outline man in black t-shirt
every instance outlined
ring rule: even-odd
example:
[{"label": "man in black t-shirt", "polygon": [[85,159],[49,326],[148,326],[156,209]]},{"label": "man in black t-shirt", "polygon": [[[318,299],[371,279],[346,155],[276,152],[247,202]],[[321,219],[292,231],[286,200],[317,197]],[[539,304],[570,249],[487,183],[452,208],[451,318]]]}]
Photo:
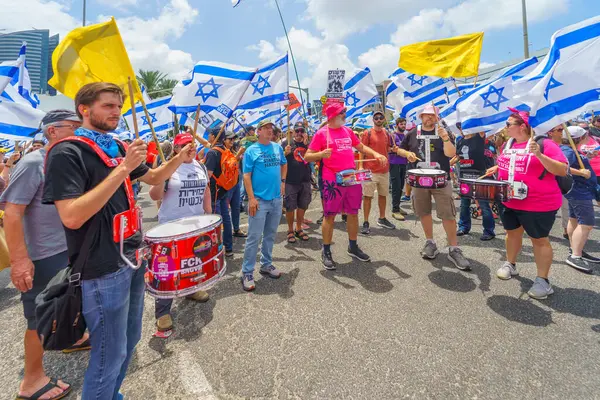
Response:
[{"label": "man in black t-shirt", "polygon": [[[310,204],[312,196],[311,173],[310,165],[304,160],[304,156],[308,148],[308,137],[302,122],[295,123],[292,143],[287,143],[287,138],[281,143],[288,163],[288,171],[286,180],[285,197],[286,218],[288,225],[288,230],[287,239],[288,243],[295,243],[297,238],[303,241],[309,240],[308,235],[303,231],[302,226],[304,219],[304,215]],[[294,229],[294,217],[296,217],[296,229]]]},{"label": "man in black t-shirt", "polygon": [[[141,336],[144,290],[144,268],[132,269],[127,265],[136,263],[136,251],[142,242],[142,232],[134,229],[132,208],[124,184],[127,178],[140,180],[150,185],[157,185],[171,176],[183,161],[183,156],[177,156],[159,168],[151,170],[144,164],[147,154],[147,145],[140,139],[135,140],[126,151],[106,132],[114,130],[119,123],[124,95],[117,85],[102,82],[84,85],[75,97],[76,112],[83,122],[74,134],[91,140],[111,159],[110,168],[88,144],[74,141],[61,142],[49,149],[46,160],[43,204],[55,204],[65,229],[70,265],[76,264],[82,253],[88,253],[82,272],[83,313],[89,332],[92,350],[84,381],[82,398],[110,399],[115,397],[123,381],[133,351]],[[118,240],[114,236],[119,230],[115,223],[122,220],[117,216],[127,212],[129,219],[125,224],[129,233],[124,243],[125,260],[121,258]],[[91,249],[82,249],[87,235],[93,235]],[[188,144],[180,154],[188,153],[193,157],[195,148]]]},{"label": "man in black t-shirt", "polygon": [[[458,142],[456,154],[459,178],[476,179],[485,174],[487,169],[493,166],[493,159],[488,155],[486,155],[486,142],[485,133],[478,133],[466,135]],[[480,238],[483,241],[488,241],[495,238],[495,222],[489,201],[483,200],[478,200],[479,207],[481,208],[484,232]],[[470,233],[471,227],[471,213],[470,211],[471,199],[466,197],[461,198],[460,216],[458,226],[457,236],[462,236]]]},{"label": "man in black t-shirt", "polygon": [[[214,212],[222,217],[223,223],[223,239],[226,257],[233,257],[233,231],[232,220],[228,202],[230,193],[216,183],[216,178],[220,177],[222,173],[221,165],[222,153],[218,150],[212,149],[207,153],[205,165],[207,169],[210,179],[210,187],[212,199],[212,208]],[[222,150],[231,150],[235,139],[238,136],[232,132],[223,132],[219,137],[217,143],[213,146]],[[217,131],[213,133],[217,138],[218,134],[218,128],[213,128]]]},{"label": "man in black t-shirt", "polygon": [[[456,210],[453,198],[452,185],[449,178],[450,166],[450,159],[455,156],[456,150],[453,139],[441,125],[436,126],[439,120],[437,107],[428,104],[419,116],[423,124],[409,131],[396,151],[397,155],[407,158],[410,164],[408,170],[416,168],[434,169],[443,170],[446,174],[447,183],[445,188],[439,189],[413,188],[412,193],[412,199],[414,214],[419,217],[426,237],[426,243],[421,253],[423,258],[434,259],[439,252],[433,237],[432,196],[435,200],[437,217],[442,220],[447,239],[450,247],[448,257],[460,270],[468,270],[471,264],[463,255],[461,250],[458,246],[456,231]],[[430,148],[425,148],[428,143]]]}]

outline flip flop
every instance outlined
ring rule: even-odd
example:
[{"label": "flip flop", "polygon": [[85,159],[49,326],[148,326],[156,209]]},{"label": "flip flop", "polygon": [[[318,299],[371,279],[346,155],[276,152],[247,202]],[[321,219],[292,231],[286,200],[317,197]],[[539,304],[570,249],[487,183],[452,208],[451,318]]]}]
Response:
[{"label": "flip flop", "polygon": [[91,348],[91,343],[89,339],[86,339],[85,341],[78,345],[74,345],[61,351],[65,354],[73,353],[74,352],[90,350]]},{"label": "flip flop", "polygon": [[55,388],[63,389],[63,393],[51,398],[48,400],[57,400],[62,399],[68,395],[72,389],[70,383],[68,388],[64,389],[60,388],[57,382],[54,378],[50,378],[50,381],[46,385],[29,397],[17,395],[16,400],[37,400],[49,391]]}]

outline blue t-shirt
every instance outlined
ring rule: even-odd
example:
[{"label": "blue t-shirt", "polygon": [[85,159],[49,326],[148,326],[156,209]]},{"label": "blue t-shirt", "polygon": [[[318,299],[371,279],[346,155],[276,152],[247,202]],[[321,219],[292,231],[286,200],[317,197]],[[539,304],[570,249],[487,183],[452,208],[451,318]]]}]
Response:
[{"label": "blue t-shirt", "polygon": [[244,174],[248,173],[252,173],[252,186],[255,197],[265,201],[269,201],[281,197],[281,166],[287,163],[282,147],[276,143],[271,142],[267,146],[259,143],[248,148],[244,155],[243,170]]},{"label": "blue t-shirt", "polygon": [[[573,175],[573,186],[570,192],[565,197],[569,200],[591,200],[595,199],[595,189],[597,182],[596,176],[590,165],[589,160],[584,155],[580,155],[585,169],[591,170],[591,175],[589,179],[582,177]],[[566,145],[561,145],[561,149],[568,161],[570,167],[579,169],[580,167],[575,153],[571,147]]]}]

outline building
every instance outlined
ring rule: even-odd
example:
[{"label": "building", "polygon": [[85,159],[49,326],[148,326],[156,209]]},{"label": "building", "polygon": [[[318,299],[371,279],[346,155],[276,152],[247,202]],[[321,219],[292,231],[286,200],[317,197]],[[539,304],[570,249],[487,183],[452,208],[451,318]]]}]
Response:
[{"label": "building", "polygon": [[59,35],[50,36],[49,30],[36,30],[31,30],[15,32],[0,35],[0,62],[16,60],[23,42],[27,42],[27,51],[26,60],[32,85],[33,92],[37,93],[54,95],[57,92],[47,84],[48,80],[53,76],[52,64],[51,60],[52,54],[59,42]]}]

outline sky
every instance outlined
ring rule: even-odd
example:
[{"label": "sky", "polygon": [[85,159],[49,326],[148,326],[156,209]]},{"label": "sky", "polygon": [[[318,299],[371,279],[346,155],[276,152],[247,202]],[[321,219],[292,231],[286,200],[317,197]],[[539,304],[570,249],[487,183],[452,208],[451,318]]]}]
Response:
[{"label": "sky", "polygon": [[[523,57],[523,42],[521,0],[278,0],[280,5],[297,65],[301,86],[309,89],[311,101],[323,95],[328,70],[339,68],[348,71],[369,66],[376,82],[382,82],[397,66],[400,46],[416,42],[481,31],[485,32],[481,61],[481,68]],[[289,50],[274,0],[242,0],[238,7],[232,8],[231,0],[87,0],[87,24],[105,22],[113,15],[116,19],[134,68],[159,70],[176,79],[184,77],[197,61],[217,61],[251,67],[257,66]],[[82,0],[0,0],[0,34],[25,29],[47,29],[62,36],[82,23]],[[527,0],[530,51],[540,50],[549,46],[551,35],[560,28],[600,14],[600,0]],[[294,68],[290,65],[290,84],[297,84]]]}]

